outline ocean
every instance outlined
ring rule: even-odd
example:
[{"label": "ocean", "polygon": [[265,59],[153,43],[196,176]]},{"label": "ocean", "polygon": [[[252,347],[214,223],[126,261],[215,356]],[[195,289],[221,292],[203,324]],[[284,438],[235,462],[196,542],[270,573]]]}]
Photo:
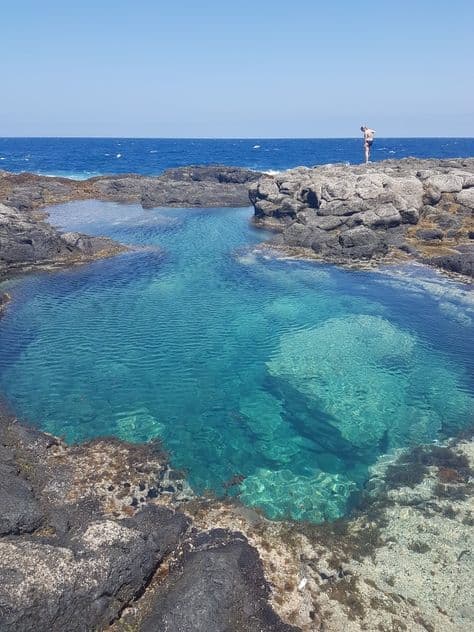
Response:
[{"label": "ocean", "polygon": [[[301,165],[310,166],[327,163],[357,163],[363,160],[362,138],[336,139],[150,139],[100,138],[0,138],[0,169],[15,172],[30,171],[48,175],[57,175],[81,179],[101,174],[134,173],[149,175],[158,175],[168,168],[199,164],[219,164],[244,167],[261,171],[278,171]],[[370,158],[374,161],[411,156],[422,158],[436,157],[443,158],[474,156],[474,138],[376,138]]]}]

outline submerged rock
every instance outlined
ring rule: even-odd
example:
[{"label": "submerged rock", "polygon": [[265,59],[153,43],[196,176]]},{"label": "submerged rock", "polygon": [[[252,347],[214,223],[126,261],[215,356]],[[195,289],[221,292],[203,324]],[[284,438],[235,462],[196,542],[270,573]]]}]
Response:
[{"label": "submerged rock", "polygon": [[317,470],[312,474],[303,475],[295,473],[289,469],[276,471],[259,468],[254,474],[247,476],[240,486],[239,498],[247,505],[255,506],[265,511],[266,516],[274,519],[289,518],[296,520],[310,520],[318,523],[339,518],[344,511],[351,495],[356,491],[357,487],[355,482],[342,474],[334,474]]},{"label": "submerged rock", "polygon": [[[282,337],[278,351],[267,364],[271,375],[289,384],[313,403],[315,417],[324,415],[329,423],[339,429],[343,437],[355,447],[367,450],[375,448],[383,441],[384,452],[400,444],[400,439],[416,442],[431,440],[444,422],[452,428],[461,427],[474,413],[474,401],[462,387],[463,377],[452,372],[434,352],[427,353],[413,334],[398,328],[380,316],[354,314],[346,317],[328,319],[318,327],[309,330],[286,334]],[[420,413],[419,400],[424,400],[424,413]],[[453,393],[451,398],[446,399],[445,392]]]}]

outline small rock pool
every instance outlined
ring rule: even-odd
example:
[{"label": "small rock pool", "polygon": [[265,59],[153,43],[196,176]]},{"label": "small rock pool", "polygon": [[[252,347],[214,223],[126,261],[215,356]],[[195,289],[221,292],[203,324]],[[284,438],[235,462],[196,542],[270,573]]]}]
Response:
[{"label": "small rock pool", "polygon": [[87,201],[50,208],[50,220],[65,229],[105,235],[140,247],[129,253],[65,271],[32,275],[6,284],[14,299],[0,323],[0,391],[19,416],[75,443],[101,435],[115,435],[132,442],[161,437],[176,468],[184,468],[194,490],[238,494],[244,503],[262,508],[269,517],[319,521],[344,515],[368,475],[369,467],[382,455],[401,447],[453,435],[474,420],[474,301],[468,289],[420,266],[364,272],[304,261],[281,260],[255,247],[266,235],[250,226],[251,209],[142,209],[138,206]]}]

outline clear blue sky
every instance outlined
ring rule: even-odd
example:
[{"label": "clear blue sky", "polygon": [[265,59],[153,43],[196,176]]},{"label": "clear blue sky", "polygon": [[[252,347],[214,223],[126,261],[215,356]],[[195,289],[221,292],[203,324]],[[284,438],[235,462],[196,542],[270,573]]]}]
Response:
[{"label": "clear blue sky", "polygon": [[192,1],[137,0],[93,1],[3,0],[1,8],[1,48],[0,135],[200,137],[335,137],[358,136],[361,122],[375,128],[380,136],[474,136],[474,4],[473,0],[351,1],[284,0]]}]

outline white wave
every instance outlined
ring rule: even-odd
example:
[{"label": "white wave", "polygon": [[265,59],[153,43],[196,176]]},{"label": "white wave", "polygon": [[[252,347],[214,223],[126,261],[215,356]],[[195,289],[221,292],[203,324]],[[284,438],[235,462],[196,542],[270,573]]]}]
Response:
[{"label": "white wave", "polygon": [[122,154],[120,153],[119,152],[116,156],[116,158],[121,158]]},{"label": "white wave", "polygon": [[77,180],[79,181],[86,180],[92,177],[98,176],[103,174],[95,172],[75,172],[77,173],[72,172],[68,173],[60,172],[51,172],[47,173],[41,172],[35,172],[40,175],[46,177],[59,177],[68,179],[73,180]]},{"label": "white wave", "polygon": [[149,154],[150,153],[158,153],[158,150],[150,150]]},{"label": "white wave", "polygon": [[240,264],[245,265],[254,265],[257,263],[257,259],[255,255],[250,253],[248,254],[237,257],[237,260]]},{"label": "white wave", "polygon": [[428,268],[422,264],[413,263],[402,266],[389,268],[389,267],[380,268],[373,271],[381,275],[381,279],[384,283],[401,288],[407,292],[420,294],[427,293],[435,300],[441,312],[465,326],[471,326],[474,319],[474,294],[469,286],[458,282],[445,276],[440,271]]}]

